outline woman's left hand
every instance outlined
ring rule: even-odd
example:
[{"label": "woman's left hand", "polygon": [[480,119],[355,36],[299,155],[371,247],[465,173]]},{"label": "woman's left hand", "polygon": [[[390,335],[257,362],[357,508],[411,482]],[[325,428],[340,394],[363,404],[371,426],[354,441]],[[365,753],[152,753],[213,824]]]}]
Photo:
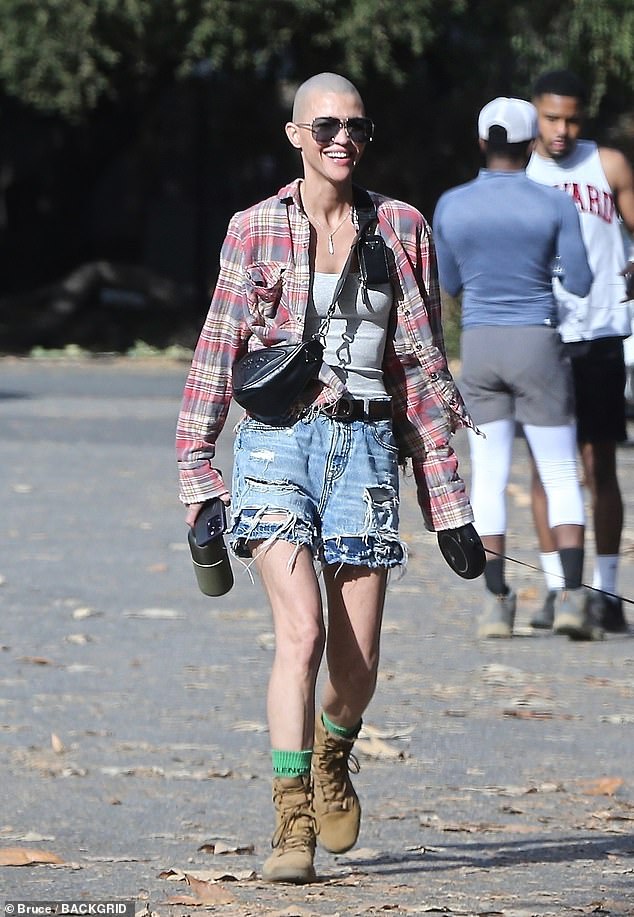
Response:
[{"label": "woman's left hand", "polygon": [[[211,502],[209,501],[192,504],[186,506],[185,522],[192,528],[199,514],[206,502]],[[231,494],[227,491],[225,491],[217,496],[226,506],[229,506],[231,502]]]}]

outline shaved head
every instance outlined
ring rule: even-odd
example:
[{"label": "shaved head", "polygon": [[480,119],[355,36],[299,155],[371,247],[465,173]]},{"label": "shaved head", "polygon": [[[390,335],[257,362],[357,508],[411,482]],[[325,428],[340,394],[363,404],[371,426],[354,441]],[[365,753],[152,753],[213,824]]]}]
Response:
[{"label": "shaved head", "polygon": [[304,113],[308,107],[310,99],[316,94],[324,94],[351,95],[355,97],[363,107],[362,99],[354,84],[344,77],[333,73],[326,72],[313,76],[300,85],[295,95],[292,113],[292,120],[296,123],[300,122],[306,118]]}]

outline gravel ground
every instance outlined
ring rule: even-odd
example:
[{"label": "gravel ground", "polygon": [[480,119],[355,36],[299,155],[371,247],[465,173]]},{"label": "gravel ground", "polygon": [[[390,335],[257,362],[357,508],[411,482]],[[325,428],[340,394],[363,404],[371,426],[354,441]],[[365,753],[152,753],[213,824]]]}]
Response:
[{"label": "gravel ground", "polygon": [[[542,594],[542,577],[528,566],[510,564],[509,577],[520,598],[513,640],[478,642],[474,632],[484,584],[462,581],[451,572],[420,520],[411,479],[402,484],[402,533],[411,548],[408,572],[389,586],[379,684],[357,749],[362,769],[355,781],[365,810],[358,847],[343,857],[317,852],[318,883],[302,888],[262,884],[258,873],[269,847],[272,817],[264,696],[273,643],[269,612],[258,585],[236,568],[236,586],[226,597],[211,600],[197,592],[176,492],[173,434],[186,367],[178,363],[108,359],[47,362],[6,358],[0,361],[0,433],[2,525],[0,532],[0,760],[3,802],[0,817],[0,864],[23,861],[25,865],[0,865],[0,900],[134,900],[137,914],[322,915],[426,914],[473,915],[634,915],[634,632],[584,644],[531,631],[527,623]],[[509,554],[526,565],[538,561],[528,498],[525,446],[518,440],[509,491]],[[634,599],[634,449],[619,450],[620,476],[626,504],[621,592]],[[229,424],[221,442],[219,466],[230,472],[232,436]],[[466,438],[455,438],[466,477],[469,472]]]}]

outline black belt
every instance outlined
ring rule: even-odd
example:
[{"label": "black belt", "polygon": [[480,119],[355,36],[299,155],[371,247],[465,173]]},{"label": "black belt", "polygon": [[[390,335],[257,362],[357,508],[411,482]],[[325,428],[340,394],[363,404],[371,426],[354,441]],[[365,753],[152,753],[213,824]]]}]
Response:
[{"label": "black belt", "polygon": [[377,421],[391,419],[392,415],[391,399],[358,399],[348,396],[344,396],[335,403],[324,408],[324,413],[334,419],[352,421],[356,420],[371,421]]}]

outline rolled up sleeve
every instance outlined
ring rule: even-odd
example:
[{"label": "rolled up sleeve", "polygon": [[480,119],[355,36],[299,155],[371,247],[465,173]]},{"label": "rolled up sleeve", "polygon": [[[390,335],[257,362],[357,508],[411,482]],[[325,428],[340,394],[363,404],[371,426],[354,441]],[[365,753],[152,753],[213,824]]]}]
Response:
[{"label": "rolled up sleeve", "polygon": [[213,467],[217,439],[223,428],[232,398],[231,370],[234,363],[246,350],[248,326],[244,320],[245,310],[245,280],[244,261],[238,221],[235,216],[231,221],[221,252],[219,274],[206,319],[199,338],[185,385],[176,431],[176,448],[180,485],[179,498],[185,504],[203,502],[217,496],[226,489],[221,472]]}]

